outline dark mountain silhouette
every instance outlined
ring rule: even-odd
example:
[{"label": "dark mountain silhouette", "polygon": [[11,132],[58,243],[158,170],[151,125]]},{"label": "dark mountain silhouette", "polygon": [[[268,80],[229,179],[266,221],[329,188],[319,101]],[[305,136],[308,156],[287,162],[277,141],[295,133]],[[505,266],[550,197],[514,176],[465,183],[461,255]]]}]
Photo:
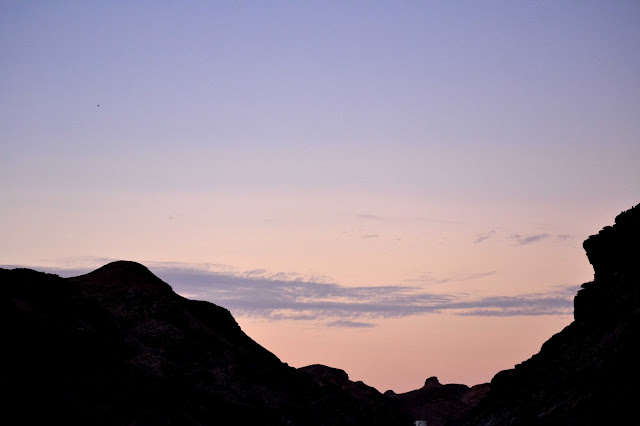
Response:
[{"label": "dark mountain silhouette", "polygon": [[584,247],[595,272],[594,281],[584,284],[575,298],[575,321],[545,343],[538,354],[512,369],[498,373],[489,384],[476,385],[440,384],[436,377],[427,379],[423,388],[406,393],[380,392],[364,383],[350,381],[346,372],[318,364],[295,370],[245,335],[227,310],[208,302],[184,299],[141,264],[123,261],[114,262],[88,274],[68,279],[27,269],[0,270],[0,301],[2,344],[0,382],[7,395],[1,400],[2,416],[13,424],[58,423],[92,425],[225,425],[229,424],[294,425],[409,425],[416,419],[426,419],[429,425],[570,425],[626,423],[622,419],[634,418],[633,408],[638,395],[640,337],[640,205],[620,214],[612,225],[585,240]]},{"label": "dark mountain silhouette", "polygon": [[338,387],[318,385],[311,374],[291,368],[245,335],[228,311],[211,303],[186,299],[174,293],[171,288],[139,263],[118,261],[85,275],[67,279],[26,269],[0,270],[3,341],[1,383],[9,395],[2,403],[2,416],[17,419],[17,424],[55,423],[92,425],[115,424],[153,425],[160,424],[259,424],[263,425],[400,424],[410,421],[393,404],[372,388],[366,399],[357,400]]}]

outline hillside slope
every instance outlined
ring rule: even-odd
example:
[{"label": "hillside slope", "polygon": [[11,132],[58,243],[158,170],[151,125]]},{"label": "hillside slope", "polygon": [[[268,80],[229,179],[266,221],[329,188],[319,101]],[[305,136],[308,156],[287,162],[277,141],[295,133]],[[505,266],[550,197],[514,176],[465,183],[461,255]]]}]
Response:
[{"label": "hillside slope", "polygon": [[379,393],[370,400],[355,400],[339,388],[319,386],[309,374],[290,367],[249,338],[240,328],[228,311],[211,303],[186,299],[174,293],[171,288],[139,263],[118,261],[85,275],[67,279],[26,269],[0,270],[3,347],[0,382],[10,395],[2,402],[3,414],[21,420],[23,424],[58,421],[68,424],[110,425],[115,424],[258,424],[268,425],[391,424],[409,421]]}]

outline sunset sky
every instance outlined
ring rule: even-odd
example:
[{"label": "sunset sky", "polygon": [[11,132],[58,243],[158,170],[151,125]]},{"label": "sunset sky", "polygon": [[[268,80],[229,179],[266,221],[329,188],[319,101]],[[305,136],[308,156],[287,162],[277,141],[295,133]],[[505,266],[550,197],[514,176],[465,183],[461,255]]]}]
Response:
[{"label": "sunset sky", "polygon": [[640,202],[640,1],[164,1],[0,1],[0,266],[27,266],[71,277],[120,258],[143,263],[185,297],[208,300],[229,309],[246,333],[293,367],[319,363],[337,367],[381,391],[403,392],[421,387],[428,376],[437,376],[442,383],[479,384],[537,352],[543,342],[572,321],[573,295],[594,274],[581,246],[584,239],[612,222],[617,214]]}]

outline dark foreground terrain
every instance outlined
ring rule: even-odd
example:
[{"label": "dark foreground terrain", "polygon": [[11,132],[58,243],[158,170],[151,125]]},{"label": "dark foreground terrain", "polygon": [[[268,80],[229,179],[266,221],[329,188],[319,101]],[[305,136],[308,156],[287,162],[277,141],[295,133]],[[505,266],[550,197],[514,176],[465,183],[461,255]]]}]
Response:
[{"label": "dark foreground terrain", "polygon": [[429,425],[577,425],[626,423],[622,419],[635,418],[634,407],[638,396],[640,341],[640,205],[620,214],[612,225],[585,240],[584,247],[595,272],[594,281],[583,285],[575,299],[575,321],[546,342],[539,353],[511,370],[499,372],[489,384],[473,386],[439,383],[436,377],[427,379],[423,388],[403,394],[383,393],[361,382],[351,382],[344,371],[318,364],[298,369],[290,367],[244,334],[228,311],[211,303],[184,299],[140,263],[117,261],[83,276],[67,278],[26,269],[0,270],[0,300],[2,348],[0,379],[5,396],[0,401],[0,419],[5,424],[161,425],[412,425],[414,419],[427,419]]}]

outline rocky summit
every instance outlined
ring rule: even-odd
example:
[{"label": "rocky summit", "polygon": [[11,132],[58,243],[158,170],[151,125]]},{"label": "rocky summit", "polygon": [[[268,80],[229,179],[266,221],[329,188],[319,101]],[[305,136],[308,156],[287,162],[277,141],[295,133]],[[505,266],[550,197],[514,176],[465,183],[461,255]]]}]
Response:
[{"label": "rocky summit", "polygon": [[410,425],[419,418],[431,426],[460,425],[573,425],[629,424],[638,394],[640,344],[640,204],[620,214],[613,223],[583,242],[587,257],[594,269],[594,281],[584,284],[574,299],[574,321],[544,344],[538,354],[509,370],[499,372],[490,383],[474,386],[441,383],[434,377],[428,378],[422,388],[400,395],[388,390],[384,395],[364,383],[351,381],[345,371],[317,364],[295,370],[246,335],[227,310],[212,303],[186,299],[174,293],[170,286],[137,262],[116,261],[88,274],[68,279],[27,269],[0,269],[0,305],[2,346],[0,382],[5,393],[0,416],[5,424],[138,425]]}]

